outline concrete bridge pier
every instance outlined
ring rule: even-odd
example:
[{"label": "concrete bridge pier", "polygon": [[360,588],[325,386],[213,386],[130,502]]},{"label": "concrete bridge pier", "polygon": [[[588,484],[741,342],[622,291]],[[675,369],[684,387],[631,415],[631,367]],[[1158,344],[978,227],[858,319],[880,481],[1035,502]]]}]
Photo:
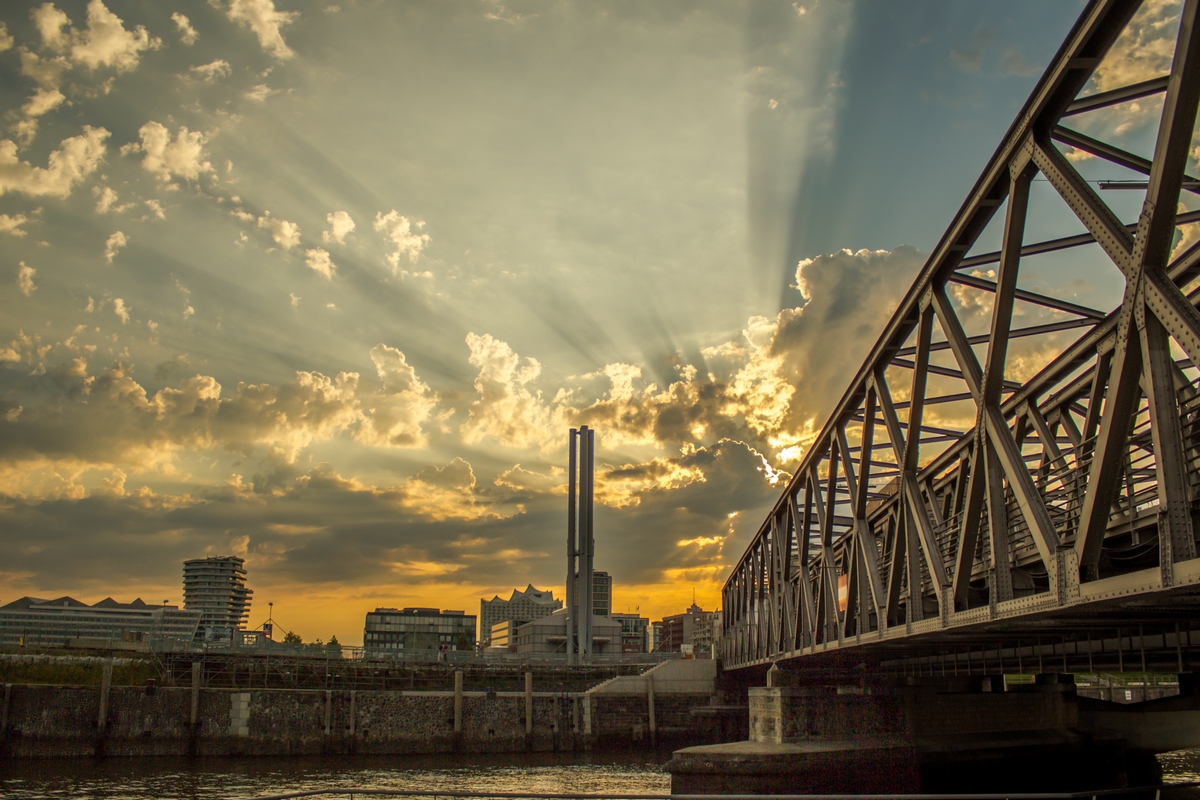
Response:
[{"label": "concrete bridge pier", "polygon": [[1180,681],[1187,694],[1131,706],[1077,697],[1072,675],[1040,674],[1033,685],[1007,688],[1001,675],[929,677],[819,685],[777,685],[779,675],[771,675],[774,685],[749,689],[750,737],[745,741],[677,750],[669,766],[673,793],[761,794],[880,793],[1080,790],[1155,783],[1162,777],[1154,753],[1200,744],[1200,703],[1189,681]]}]

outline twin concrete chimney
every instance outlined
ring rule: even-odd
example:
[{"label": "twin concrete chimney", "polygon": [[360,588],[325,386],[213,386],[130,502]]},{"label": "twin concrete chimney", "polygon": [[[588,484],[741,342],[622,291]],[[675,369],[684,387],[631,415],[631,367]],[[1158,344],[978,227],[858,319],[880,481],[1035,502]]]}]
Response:
[{"label": "twin concrete chimney", "polygon": [[[566,591],[566,664],[587,663],[592,655],[593,637],[592,630],[594,555],[593,514],[594,482],[594,430],[583,426],[570,429],[569,438],[567,556]],[[576,597],[576,586],[580,597]]]}]

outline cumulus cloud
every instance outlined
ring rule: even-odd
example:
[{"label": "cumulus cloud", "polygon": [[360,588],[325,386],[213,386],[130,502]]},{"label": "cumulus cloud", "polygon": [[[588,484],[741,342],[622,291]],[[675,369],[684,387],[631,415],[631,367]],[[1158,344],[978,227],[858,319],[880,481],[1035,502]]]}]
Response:
[{"label": "cumulus cloud", "polygon": [[12,48],[14,42],[13,38],[9,34],[6,25],[3,21],[0,21],[0,53]]},{"label": "cumulus cloud", "polygon": [[271,217],[268,210],[264,215],[257,219],[257,228],[269,230],[274,241],[286,251],[298,245],[300,241],[300,230],[297,224],[284,220]]},{"label": "cumulus cloud", "polygon": [[253,31],[264,50],[276,58],[283,61],[296,55],[283,39],[281,28],[291,23],[300,14],[296,12],[283,12],[276,9],[273,0],[232,0],[226,13],[229,19]]},{"label": "cumulus cloud", "polygon": [[143,52],[161,47],[161,40],[150,35],[144,26],[140,25],[131,30],[126,29],[121,19],[111,12],[101,0],[90,0],[87,9],[87,28],[79,32],[72,28],[68,16],[51,3],[46,3],[34,10],[33,17],[45,47],[56,52],[64,53],[72,63],[94,70],[110,66],[118,72],[127,72],[136,68]]},{"label": "cumulus cloud", "polygon": [[420,232],[426,224],[422,221],[413,221],[392,209],[387,214],[377,213],[373,226],[376,231],[382,232],[395,248],[394,252],[386,256],[394,274],[399,273],[399,262],[402,255],[406,256],[410,263],[415,262],[422,251],[430,243],[430,235]]},{"label": "cumulus cloud", "polygon": [[17,285],[19,290],[28,298],[37,288],[33,281],[36,273],[36,269],[28,266],[23,261],[19,263],[17,278]]},{"label": "cumulus cloud", "polygon": [[48,90],[57,90],[61,83],[63,74],[71,68],[71,64],[66,56],[40,56],[27,48],[20,48],[21,73],[35,81],[39,87]]},{"label": "cumulus cloud", "polygon": [[229,77],[232,73],[232,68],[228,61],[221,59],[217,59],[207,64],[190,67],[190,73],[198,79],[206,83],[212,84],[219,80]]},{"label": "cumulus cloud", "polygon": [[95,211],[100,214],[115,213],[121,213],[132,207],[134,203],[118,204],[119,196],[111,187],[105,186],[104,187],[94,186],[91,191],[96,198]]},{"label": "cumulus cloud", "polygon": [[185,126],[180,126],[173,140],[168,128],[157,122],[151,121],[144,124],[138,131],[141,142],[124,145],[121,153],[140,152],[145,153],[142,163],[143,169],[156,175],[159,180],[165,182],[177,177],[195,181],[202,174],[213,170],[211,163],[205,159],[204,146],[209,136],[199,131],[191,131]]},{"label": "cumulus cloud", "polygon": [[[923,255],[907,245],[893,250],[845,250],[801,261],[796,271],[797,287],[805,298],[804,307],[781,311],[773,322],[763,324],[753,337],[760,343],[746,367],[739,374],[742,390],[752,397],[755,391],[769,391],[777,380],[796,387],[787,409],[780,418],[761,417],[759,424],[794,436],[806,429],[807,424],[828,412],[840,397],[925,259]],[[838,358],[829,358],[828,342],[837,342]]]},{"label": "cumulus cloud", "polygon": [[0,140],[0,195],[9,192],[17,192],[32,196],[68,197],[77,184],[92,174],[104,159],[106,148],[105,143],[110,134],[106,129],[83,126],[83,134],[61,141],[59,148],[49,154],[47,168],[36,167],[18,158],[16,144],[10,140]]},{"label": "cumulus cloud", "polygon": [[371,399],[367,414],[358,436],[359,440],[369,444],[408,447],[425,446],[426,440],[423,429],[436,408],[437,402],[429,386],[419,379],[414,368],[408,364],[404,352],[379,343],[369,351],[382,387],[381,391]]},{"label": "cumulus cloud", "polygon": [[120,319],[122,324],[127,324],[130,319],[130,315],[131,307],[127,305],[123,299],[118,297],[113,300],[113,310],[115,315]]},{"label": "cumulus cloud", "polygon": [[478,396],[470,405],[468,419],[459,427],[464,440],[473,444],[490,438],[506,446],[519,448],[536,447],[547,449],[559,442],[552,425],[551,411],[539,391],[529,386],[541,373],[541,364],[534,358],[521,359],[509,345],[487,334],[468,333],[466,340],[470,352],[469,363],[480,370],[473,383]]},{"label": "cumulus cloud", "polygon": [[119,251],[127,245],[128,240],[125,234],[120,231],[116,231],[106,239],[104,255],[108,264],[112,264],[114,258]]},{"label": "cumulus cloud", "polygon": [[244,98],[252,102],[264,102],[267,97],[274,93],[275,90],[270,89],[266,84],[259,84],[241,93]]},{"label": "cumulus cloud", "polygon": [[328,280],[331,280],[336,270],[336,265],[331,261],[330,254],[325,250],[320,248],[306,249],[306,263],[309,268],[317,272]]},{"label": "cumulus cloud", "polygon": [[[752,449],[785,462],[798,457],[815,433],[815,426],[843,392],[924,259],[910,246],[891,251],[846,250],[799,262],[795,283],[805,301],[801,307],[785,309],[773,318],[749,318],[741,339],[703,350],[706,372],[686,363],[677,366],[677,378],[664,388],[644,380],[639,366],[613,362],[582,378],[584,385],[562,389],[550,400],[535,386],[542,367],[535,358],[522,359],[508,344],[489,335],[468,335],[469,363],[480,371],[474,381],[476,395],[459,430],[468,444],[491,440],[508,447],[549,450],[560,444],[560,430],[568,425],[588,424],[604,431],[608,445],[694,448],[716,440],[742,441]],[[830,341],[837,341],[839,358],[828,358]],[[594,382],[607,383],[607,389],[597,397]],[[669,473],[682,481],[687,473],[672,468]]]},{"label": "cumulus cloud", "polygon": [[48,113],[62,104],[65,100],[65,95],[57,89],[51,88],[39,88],[21,109],[24,118],[18,121],[13,128],[23,145],[28,146],[35,137],[38,129],[38,118]]},{"label": "cumulus cloud", "polygon": [[175,11],[170,17],[175,23],[180,35],[180,42],[186,46],[191,46],[198,40],[199,34],[192,26],[188,17],[183,14]]},{"label": "cumulus cloud", "polygon": [[28,222],[28,218],[23,214],[8,215],[6,214],[0,214],[0,233],[5,233],[18,238],[23,238],[28,233],[21,227]]},{"label": "cumulus cloud", "polygon": [[1148,0],[1139,9],[1094,73],[1091,81],[1097,91],[1102,92],[1168,74],[1173,56],[1179,9],[1179,0]]},{"label": "cumulus cloud", "polygon": [[[1103,92],[1168,74],[1173,57],[1179,16],[1178,0],[1146,0],[1140,7],[1094,72],[1085,93]],[[1077,126],[1102,137],[1119,137],[1157,121],[1162,105],[1156,98],[1147,98],[1090,113],[1078,118]]]},{"label": "cumulus cloud", "polygon": [[[18,434],[0,442],[3,458],[65,458],[137,469],[168,458],[178,451],[218,449],[247,455],[261,445],[275,461],[290,464],[309,444],[345,433],[370,446],[413,448],[426,445],[422,427],[435,411],[437,399],[397,349],[380,344],[370,351],[380,382],[364,386],[356,372],[341,372],[332,378],[316,371],[297,371],[291,381],[277,385],[240,383],[228,394],[212,376],[196,375],[151,394],[134,377],[130,366],[119,362],[93,375],[82,357],[48,369],[48,387],[63,393],[63,404],[42,404],[24,415]],[[131,310],[121,297],[113,299],[112,310],[127,325]],[[160,377],[188,365],[186,358],[159,368]],[[35,351],[38,344],[33,340],[13,344],[13,352]]]},{"label": "cumulus cloud", "polygon": [[41,116],[57,107],[65,100],[65,96],[57,90],[51,90],[39,89],[21,109],[26,116],[33,117]]},{"label": "cumulus cloud", "polygon": [[344,244],[346,235],[355,230],[355,223],[347,211],[335,211],[328,214],[326,218],[331,230],[322,231],[322,241],[327,244]]}]

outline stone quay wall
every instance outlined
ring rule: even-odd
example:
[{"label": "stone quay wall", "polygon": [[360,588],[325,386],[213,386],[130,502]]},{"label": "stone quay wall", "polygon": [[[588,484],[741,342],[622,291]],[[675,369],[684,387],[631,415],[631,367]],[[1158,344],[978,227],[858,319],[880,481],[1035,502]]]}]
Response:
[{"label": "stone quay wall", "polygon": [[656,693],[618,685],[583,693],[428,691],[386,691],[188,688],[6,684],[0,709],[0,759],[34,757],[195,755],[204,756],[345,753],[384,754],[460,752],[469,753],[588,750],[594,747],[629,748],[661,743],[675,746],[715,741],[710,721],[691,712],[709,703],[712,692],[697,692],[695,685],[664,686]]}]

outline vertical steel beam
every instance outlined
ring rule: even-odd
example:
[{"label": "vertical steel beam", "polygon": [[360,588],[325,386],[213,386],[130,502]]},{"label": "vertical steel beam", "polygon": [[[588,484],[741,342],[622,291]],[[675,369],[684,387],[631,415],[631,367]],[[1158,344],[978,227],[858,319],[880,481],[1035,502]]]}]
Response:
[{"label": "vertical steel beam", "polygon": [[1159,547],[1160,569],[1164,586],[1173,585],[1174,562],[1195,558],[1196,554],[1188,483],[1184,465],[1185,456],[1174,377],[1174,367],[1168,334],[1158,319],[1151,315],[1144,315],[1142,336],[1143,360],[1147,374],[1145,382],[1149,389],[1148,394],[1159,506]]},{"label": "vertical steel beam", "polygon": [[[968,594],[986,493],[985,464],[986,437],[981,434],[981,429],[977,426],[974,445],[970,463],[962,515],[960,520],[952,596],[955,610],[965,610],[968,606]],[[961,471],[967,467],[965,459],[960,466],[960,483],[963,479]]]},{"label": "vertical steel beam", "polygon": [[1011,571],[1011,550],[1005,489],[1003,481],[1003,470],[995,449],[990,441],[985,436],[982,441],[983,445],[979,466],[986,481],[986,501],[990,552],[988,566],[989,590],[989,603],[994,612],[997,603],[1013,599]]}]

